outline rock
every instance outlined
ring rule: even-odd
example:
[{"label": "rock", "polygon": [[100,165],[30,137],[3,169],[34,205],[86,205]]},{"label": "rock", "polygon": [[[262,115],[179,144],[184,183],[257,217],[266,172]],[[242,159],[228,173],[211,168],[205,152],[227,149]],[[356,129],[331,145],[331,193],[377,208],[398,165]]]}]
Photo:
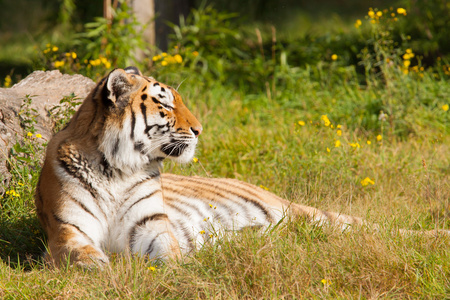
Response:
[{"label": "rock", "polygon": [[[45,141],[49,140],[52,135],[52,129],[53,125],[49,117],[49,109],[59,104],[59,101],[66,96],[70,96],[73,92],[80,102],[86,97],[96,84],[90,79],[81,75],[73,75],[63,74],[57,70],[52,71],[36,71],[32,73],[24,79],[10,88],[0,88],[0,180],[7,184],[11,176],[8,170],[6,162],[11,148],[17,141],[23,139],[23,129],[20,125],[19,116],[20,107],[28,94],[32,99],[31,108],[35,108],[38,113],[36,128],[36,133],[40,133]],[[0,193],[3,192],[0,186]]]}]

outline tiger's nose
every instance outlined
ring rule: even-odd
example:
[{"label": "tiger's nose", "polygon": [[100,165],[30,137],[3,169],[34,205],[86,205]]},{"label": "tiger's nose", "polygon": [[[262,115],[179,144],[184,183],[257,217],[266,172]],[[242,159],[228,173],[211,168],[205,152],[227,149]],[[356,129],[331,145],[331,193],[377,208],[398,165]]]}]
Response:
[{"label": "tiger's nose", "polygon": [[201,134],[203,129],[202,130],[202,126],[195,126],[197,127],[192,127],[190,128],[192,132],[193,132],[196,137],[197,137]]}]

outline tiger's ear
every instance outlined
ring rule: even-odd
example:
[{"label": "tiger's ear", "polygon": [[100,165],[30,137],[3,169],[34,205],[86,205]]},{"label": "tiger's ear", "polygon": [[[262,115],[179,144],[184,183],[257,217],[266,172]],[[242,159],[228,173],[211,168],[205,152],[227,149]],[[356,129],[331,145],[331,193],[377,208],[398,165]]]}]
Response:
[{"label": "tiger's ear", "polygon": [[128,66],[130,67],[126,67],[124,70],[126,73],[138,75],[143,76],[141,72],[137,67],[133,66]]},{"label": "tiger's ear", "polygon": [[129,102],[129,98],[128,94],[132,91],[136,89],[139,82],[139,80],[134,73],[129,73],[125,70],[121,69],[115,69],[108,75],[106,84],[104,88],[104,99],[108,104],[113,104],[117,107],[122,108],[126,106]]}]

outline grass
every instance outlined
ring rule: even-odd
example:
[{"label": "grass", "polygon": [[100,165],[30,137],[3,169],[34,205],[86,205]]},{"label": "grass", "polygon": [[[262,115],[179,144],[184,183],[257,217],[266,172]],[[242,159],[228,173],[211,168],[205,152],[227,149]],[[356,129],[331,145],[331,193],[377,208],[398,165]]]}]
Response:
[{"label": "grass", "polygon": [[[226,238],[214,245],[206,245],[199,251],[179,261],[156,265],[152,262],[129,256],[114,256],[111,265],[102,270],[82,270],[69,267],[57,270],[42,264],[40,254],[44,249],[42,242],[45,238],[36,221],[32,198],[33,188],[10,185],[6,190],[15,189],[21,197],[3,196],[1,236],[0,297],[7,299],[80,298],[118,299],[191,298],[241,299],[248,298],[444,298],[449,296],[450,260],[448,249],[450,238],[400,237],[389,233],[391,228],[429,229],[448,228],[450,190],[449,167],[450,136],[445,125],[425,122],[428,112],[422,107],[407,107],[415,117],[416,132],[404,137],[395,134],[388,121],[373,121],[375,129],[368,131],[356,121],[344,116],[338,105],[327,104],[332,96],[339,103],[361,109],[375,95],[382,98],[393,90],[363,89],[330,83],[325,90],[319,85],[293,91],[292,103],[260,95],[255,99],[219,85],[207,90],[185,83],[180,89],[188,105],[204,125],[198,152],[199,162],[181,166],[168,162],[164,170],[181,174],[221,177],[233,177],[266,187],[270,190],[293,201],[325,209],[363,217],[384,227],[379,234],[362,229],[343,233],[328,227],[318,227],[299,219],[290,220],[271,231],[260,233],[249,230]],[[418,83],[429,91],[427,98],[440,95],[449,89],[448,83],[430,78]],[[408,94],[410,86],[397,83],[402,90],[394,90],[398,94]],[[364,186],[360,182],[368,176],[375,183]],[[321,117],[328,114],[331,123],[327,127]],[[444,111],[437,104],[433,111],[436,116]],[[342,136],[338,135],[336,126],[341,124]],[[376,135],[382,135],[382,140],[377,142]],[[302,84],[314,86],[311,80]],[[338,138],[342,144],[335,148]],[[358,143],[360,148],[349,145]]]}]

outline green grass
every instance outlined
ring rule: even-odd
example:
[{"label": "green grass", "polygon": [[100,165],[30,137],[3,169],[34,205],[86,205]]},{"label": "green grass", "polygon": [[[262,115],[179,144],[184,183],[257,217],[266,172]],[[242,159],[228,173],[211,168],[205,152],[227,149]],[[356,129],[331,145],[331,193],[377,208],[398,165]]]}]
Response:
[{"label": "green grass", "polygon": [[[384,226],[380,233],[368,232],[363,228],[343,233],[328,227],[321,228],[299,219],[290,220],[272,231],[260,233],[249,230],[227,238],[214,245],[209,245],[179,261],[156,266],[156,272],[149,269],[152,263],[135,257],[114,256],[111,265],[102,270],[81,270],[70,267],[56,270],[42,264],[41,255],[45,238],[36,220],[33,203],[33,179],[28,181],[26,171],[18,171],[9,190],[14,189],[21,197],[4,196],[1,200],[0,297],[7,299],[80,298],[136,299],[155,298],[213,298],[224,299],[297,297],[302,298],[445,298],[449,296],[450,260],[448,249],[450,238],[400,237],[389,233],[391,228],[428,229],[449,228],[450,171],[450,135],[448,131],[448,113],[442,109],[449,86],[448,82],[425,76],[423,80],[407,77],[397,77],[392,88],[362,88],[351,82],[330,82],[325,85],[307,78],[290,91],[290,102],[283,98],[287,91],[281,91],[270,99],[264,94],[249,96],[220,85],[208,89],[185,83],[179,88],[188,105],[204,126],[197,155],[200,162],[181,166],[168,162],[164,170],[181,174],[220,177],[233,177],[266,187],[277,194],[296,202],[362,217]],[[380,121],[375,109],[373,119],[367,111],[374,99],[388,99],[402,102],[407,113],[401,121],[410,120],[408,127],[395,119]],[[408,98],[418,90],[415,96],[430,99],[432,104],[423,104]],[[414,129],[407,135],[399,134],[395,127]],[[364,186],[360,182],[368,176],[376,184]],[[321,118],[326,113],[334,128],[325,125]],[[341,125],[342,135],[337,134],[337,124]],[[18,187],[18,181],[31,183]],[[352,143],[359,143],[360,148],[351,147]],[[334,147],[338,138],[342,146]],[[382,135],[382,140],[377,142],[376,135]]]}]

